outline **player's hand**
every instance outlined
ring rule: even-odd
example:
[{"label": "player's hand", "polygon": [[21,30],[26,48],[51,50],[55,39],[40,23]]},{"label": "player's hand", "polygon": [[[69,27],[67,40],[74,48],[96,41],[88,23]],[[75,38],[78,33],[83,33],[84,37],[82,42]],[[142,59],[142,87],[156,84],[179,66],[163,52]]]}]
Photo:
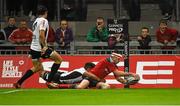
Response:
[{"label": "player's hand", "polygon": [[138,36],[137,38],[138,40],[142,40],[142,37]]},{"label": "player's hand", "polygon": [[48,48],[49,47],[44,46],[41,51],[41,55],[43,55]]},{"label": "player's hand", "polygon": [[135,78],[135,80],[140,80],[140,76],[137,74],[133,73],[129,73],[129,75]]},{"label": "player's hand", "polygon": [[164,44],[167,45],[168,44],[168,40],[164,40]]},{"label": "player's hand", "polygon": [[97,30],[101,32],[102,31],[102,27],[103,26],[99,25],[97,26]]}]

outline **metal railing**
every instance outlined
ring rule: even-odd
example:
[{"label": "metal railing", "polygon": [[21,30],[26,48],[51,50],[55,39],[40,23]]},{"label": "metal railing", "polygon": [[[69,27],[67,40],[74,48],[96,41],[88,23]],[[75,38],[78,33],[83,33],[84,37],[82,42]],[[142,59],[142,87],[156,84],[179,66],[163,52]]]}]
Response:
[{"label": "metal railing", "polygon": [[[112,49],[108,49],[108,45],[107,42],[96,42],[76,41],[77,42],[72,42],[69,49],[63,49],[59,48],[59,45],[55,43],[50,45],[49,46],[53,48],[61,54],[67,54],[74,55],[79,54],[92,55],[105,54],[109,54],[114,50]],[[180,54],[180,49],[178,48],[171,50],[173,49],[167,50],[161,50],[160,47],[164,45],[155,41],[152,41],[150,44],[150,45],[152,48],[153,49],[143,50],[137,49],[137,48],[139,45],[140,44],[136,41],[130,41],[130,48],[129,50],[130,54]],[[7,42],[5,43],[0,44],[0,55],[9,55],[24,54],[28,54],[29,52],[29,48],[30,44],[18,45]],[[117,43],[116,47],[117,47],[120,54],[124,54],[124,48],[123,50],[124,44],[125,43]],[[102,46],[106,48],[107,49],[93,49],[94,46]],[[169,44],[169,46],[176,46],[176,44],[174,42],[173,44]],[[25,49],[22,48],[22,49],[18,47],[24,47]]]}]

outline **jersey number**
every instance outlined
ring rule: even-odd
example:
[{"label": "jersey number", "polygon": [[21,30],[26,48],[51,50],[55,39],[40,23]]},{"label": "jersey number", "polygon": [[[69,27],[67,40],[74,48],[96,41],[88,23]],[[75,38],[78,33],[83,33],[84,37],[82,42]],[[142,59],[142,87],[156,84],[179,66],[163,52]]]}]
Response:
[{"label": "jersey number", "polygon": [[32,27],[33,32],[35,30],[37,26],[37,22],[35,22]]}]

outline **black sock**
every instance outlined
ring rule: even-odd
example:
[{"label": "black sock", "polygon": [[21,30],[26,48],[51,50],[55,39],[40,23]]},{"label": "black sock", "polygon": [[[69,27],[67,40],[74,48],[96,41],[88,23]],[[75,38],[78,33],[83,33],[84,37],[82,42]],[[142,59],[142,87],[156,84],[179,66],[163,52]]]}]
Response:
[{"label": "black sock", "polygon": [[49,73],[50,72],[45,72],[41,78],[45,80],[46,81],[48,81]]},{"label": "black sock", "polygon": [[48,77],[48,82],[51,82],[55,74],[56,73],[57,73],[58,68],[59,70],[60,64],[58,64],[54,63],[51,68],[51,71]]},{"label": "black sock", "polygon": [[27,70],[29,71],[25,71],[27,72],[22,76],[20,80],[19,79],[17,83],[21,85],[24,81],[34,74],[35,73],[31,70]]}]

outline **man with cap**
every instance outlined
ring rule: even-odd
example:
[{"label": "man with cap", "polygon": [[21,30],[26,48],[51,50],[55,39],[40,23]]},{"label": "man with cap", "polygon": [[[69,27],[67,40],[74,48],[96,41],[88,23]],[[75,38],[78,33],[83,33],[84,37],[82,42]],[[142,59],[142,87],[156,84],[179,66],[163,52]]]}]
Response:
[{"label": "man with cap", "polygon": [[[119,70],[116,64],[120,62],[123,58],[123,56],[119,54],[115,53],[113,53],[108,57],[99,61],[94,68],[90,70],[91,73],[95,75],[102,80],[100,81],[94,80],[90,78],[86,77],[87,78],[84,78],[80,84],[74,86],[73,88],[78,89],[84,89],[90,87],[94,87],[102,89],[106,89],[110,88],[110,85],[106,83],[105,82],[105,77],[112,72],[116,80],[121,83],[126,84],[132,84],[132,83],[125,79],[121,77],[129,76],[133,77],[134,80],[132,81],[137,81],[138,83],[139,79],[139,75],[133,73],[129,73],[122,71]],[[133,85],[134,84],[136,83],[133,83]]]}]

